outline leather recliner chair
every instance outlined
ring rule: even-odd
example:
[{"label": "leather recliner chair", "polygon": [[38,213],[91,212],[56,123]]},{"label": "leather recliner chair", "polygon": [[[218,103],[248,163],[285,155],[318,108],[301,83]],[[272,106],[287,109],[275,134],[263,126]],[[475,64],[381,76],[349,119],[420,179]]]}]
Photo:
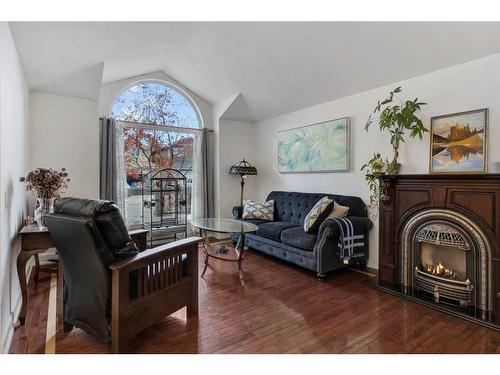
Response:
[{"label": "leather recliner chair", "polygon": [[185,306],[189,317],[196,316],[198,309],[198,243],[200,238],[194,237],[181,240],[141,252],[127,230],[118,208],[112,201],[71,198],[62,198],[55,203],[54,212],[44,217],[62,263],[64,278],[64,290],[63,315],[65,332],[75,326],[111,344],[114,352],[127,352],[129,348],[129,339],[137,333],[161,320],[166,316]]}]

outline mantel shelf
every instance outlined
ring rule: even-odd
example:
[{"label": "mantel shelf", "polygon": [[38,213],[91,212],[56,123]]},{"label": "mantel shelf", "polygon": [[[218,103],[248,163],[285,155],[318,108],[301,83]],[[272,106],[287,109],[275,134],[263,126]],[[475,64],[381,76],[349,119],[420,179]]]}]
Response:
[{"label": "mantel shelf", "polygon": [[388,175],[384,175],[380,177],[384,180],[413,180],[417,179],[422,180],[454,180],[458,179],[465,180],[475,180],[479,179],[486,180],[500,180],[500,174],[496,173],[492,173],[480,174],[475,173],[473,174],[408,174]]}]

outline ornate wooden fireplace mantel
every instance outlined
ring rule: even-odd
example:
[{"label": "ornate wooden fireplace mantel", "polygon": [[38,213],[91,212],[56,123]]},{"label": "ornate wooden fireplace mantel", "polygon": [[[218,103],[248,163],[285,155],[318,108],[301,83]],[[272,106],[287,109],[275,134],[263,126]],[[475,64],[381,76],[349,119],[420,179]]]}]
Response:
[{"label": "ornate wooden fireplace mantel", "polygon": [[[472,174],[468,175],[398,175],[384,176],[383,181],[386,191],[386,196],[380,205],[379,222],[379,284],[401,284],[410,270],[405,269],[406,245],[404,239],[412,221],[419,216],[423,217],[426,212],[449,214],[455,215],[478,234],[478,242],[483,253],[482,257],[478,262],[484,262],[483,276],[488,284],[488,296],[483,296],[487,304],[487,310],[494,313],[497,317],[500,316],[500,180],[500,174]],[[485,291],[487,286],[483,285]]]}]

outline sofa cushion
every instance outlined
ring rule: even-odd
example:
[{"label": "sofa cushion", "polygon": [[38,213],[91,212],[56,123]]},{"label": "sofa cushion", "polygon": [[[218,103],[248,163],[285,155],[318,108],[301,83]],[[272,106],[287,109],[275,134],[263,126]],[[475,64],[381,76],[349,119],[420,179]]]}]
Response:
[{"label": "sofa cushion", "polygon": [[305,250],[313,251],[315,245],[317,240],[317,233],[305,232],[302,227],[294,227],[282,231],[280,239],[282,243]]},{"label": "sofa cushion", "polygon": [[312,232],[318,228],[321,223],[328,215],[331,210],[333,203],[333,201],[326,196],[320,199],[319,199],[306,216],[304,220],[304,231],[308,232]]},{"label": "sofa cushion", "polygon": [[338,195],[328,194],[309,193],[274,191],[268,195],[267,200],[275,200],[275,210],[274,221],[287,221],[299,225],[303,225],[304,219],[307,214],[318,200],[325,196],[336,201],[340,205],[349,207],[349,216],[367,217],[367,212],[366,207],[362,199],[358,197]]},{"label": "sofa cushion", "polygon": [[330,213],[327,217],[327,219],[334,219],[347,217],[349,212],[349,207],[345,206],[343,206],[334,201],[333,204],[334,202],[333,208]]},{"label": "sofa cushion", "polygon": [[245,200],[244,203],[242,217],[244,220],[251,219],[258,219],[262,220],[273,221],[274,215],[274,207],[275,203],[273,199],[265,202],[257,202],[250,200]]},{"label": "sofa cushion", "polygon": [[101,235],[109,249],[113,252],[114,256],[121,259],[133,256],[139,253],[139,250],[131,238],[126,227],[118,207],[113,201],[65,197],[57,200],[54,206],[54,213],[59,214],[78,217],[88,217],[93,219]]},{"label": "sofa cushion", "polygon": [[282,231],[289,228],[298,226],[289,222],[265,222],[267,223],[260,224],[258,228],[260,228],[256,232],[256,234],[267,238],[275,240],[280,241],[280,236]]}]

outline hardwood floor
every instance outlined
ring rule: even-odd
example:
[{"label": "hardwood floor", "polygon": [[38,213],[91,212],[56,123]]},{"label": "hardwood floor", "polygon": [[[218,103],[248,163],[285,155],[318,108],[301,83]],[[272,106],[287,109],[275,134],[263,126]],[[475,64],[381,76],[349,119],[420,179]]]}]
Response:
[{"label": "hardwood floor", "polygon": [[50,288],[50,281],[51,277],[50,273],[41,272],[38,284],[34,282],[31,276],[28,285],[29,304],[24,327],[20,326],[15,329],[10,349],[10,353],[20,353],[41,354],[45,353],[46,335],[48,312],[48,307]]},{"label": "hardwood floor", "polygon": [[[200,307],[198,320],[186,321],[184,308],[160,323],[136,336],[131,345],[133,353],[500,353],[500,333],[373,289],[363,284],[370,276],[349,270],[336,271],[323,282],[316,280],[314,274],[250,250],[245,256],[244,264],[246,287],[240,285],[234,264],[210,260],[211,265],[204,278],[200,280]],[[16,329],[11,352],[18,353],[40,352],[41,338],[45,337],[42,326],[46,315],[49,279],[44,279],[38,286],[37,292],[30,284],[31,301],[26,327]],[[56,353],[109,353],[110,348],[79,329],[75,329],[56,340]]]}]

